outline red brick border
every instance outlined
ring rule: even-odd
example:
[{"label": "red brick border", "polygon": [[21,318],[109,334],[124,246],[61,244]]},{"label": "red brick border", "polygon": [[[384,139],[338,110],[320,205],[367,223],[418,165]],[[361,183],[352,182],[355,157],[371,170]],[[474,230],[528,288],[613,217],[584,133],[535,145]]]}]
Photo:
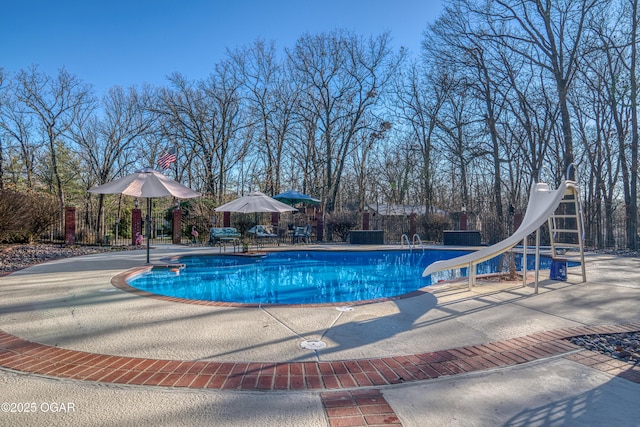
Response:
[{"label": "red brick border", "polygon": [[116,384],[127,384],[226,390],[333,390],[377,387],[516,365],[543,358],[567,354],[567,358],[639,383],[640,367],[630,368],[628,364],[597,353],[588,352],[566,340],[572,336],[640,331],[640,321],[633,324],[567,328],[478,345],[418,354],[380,358],[321,362],[229,362],[166,360],[104,355],[60,348],[27,341],[0,330],[0,367],[39,375]]},{"label": "red brick border", "polygon": [[565,358],[582,364],[591,368],[596,369],[614,376],[617,376],[636,383],[640,383],[640,365],[632,365],[624,361],[610,357],[604,354],[589,350],[585,350],[578,353],[570,354],[564,357]]}]

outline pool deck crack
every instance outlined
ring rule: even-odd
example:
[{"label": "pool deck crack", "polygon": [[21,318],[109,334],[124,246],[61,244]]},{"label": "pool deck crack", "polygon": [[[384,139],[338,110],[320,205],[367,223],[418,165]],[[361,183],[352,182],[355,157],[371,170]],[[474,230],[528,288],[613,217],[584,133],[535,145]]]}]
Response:
[{"label": "pool deck crack", "polygon": [[293,334],[302,339],[307,339],[307,337],[302,336],[291,327],[282,320],[277,317],[272,313],[268,311],[265,307],[261,306],[260,305],[260,310],[264,312],[264,313],[282,326]]}]

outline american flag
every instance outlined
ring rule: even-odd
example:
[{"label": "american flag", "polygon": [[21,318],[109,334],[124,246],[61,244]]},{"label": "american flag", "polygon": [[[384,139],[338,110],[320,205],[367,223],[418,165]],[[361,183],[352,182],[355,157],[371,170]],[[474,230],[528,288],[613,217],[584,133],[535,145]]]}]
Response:
[{"label": "american flag", "polygon": [[175,162],[177,160],[176,151],[177,151],[175,147],[172,147],[172,148],[168,150],[158,159],[157,164],[164,170],[165,170],[170,167],[171,163]]}]

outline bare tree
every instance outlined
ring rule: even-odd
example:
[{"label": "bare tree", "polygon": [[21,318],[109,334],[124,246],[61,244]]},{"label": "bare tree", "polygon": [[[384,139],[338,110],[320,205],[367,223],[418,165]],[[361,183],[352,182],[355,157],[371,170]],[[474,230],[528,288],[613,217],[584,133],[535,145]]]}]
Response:
[{"label": "bare tree", "polygon": [[[247,125],[242,116],[243,111],[238,92],[240,83],[234,74],[230,62],[217,65],[215,73],[211,74],[207,80],[198,82],[190,82],[183,75],[175,74],[169,78],[174,88],[161,90],[156,110],[162,117],[161,130],[166,139],[175,143],[184,149],[188,155],[193,154],[193,159],[203,171],[205,192],[222,202],[227,183],[227,174],[247,152],[247,146],[237,140],[239,130]],[[191,170],[195,170],[196,164],[191,162],[183,166]]]},{"label": "bare tree", "polygon": [[[600,89],[607,103],[618,144],[617,152],[620,160],[619,166],[621,171],[625,205],[626,233],[627,247],[634,251],[638,245],[638,211],[637,207],[638,165],[638,127],[637,104],[637,79],[636,75],[637,61],[638,0],[627,0],[611,6],[610,12],[604,15],[612,18],[593,22],[593,30],[598,36],[598,41],[594,45],[594,50],[598,56],[592,54],[585,63],[590,73],[586,78],[592,85],[594,81],[602,81]],[[599,68],[593,64],[600,64]]]},{"label": "bare tree", "polygon": [[472,122],[475,118],[473,109],[470,101],[471,97],[467,90],[466,80],[449,75],[453,84],[446,94],[437,124],[441,134],[441,138],[449,169],[451,190],[462,205],[457,208],[470,206],[469,165],[477,154],[477,145]]},{"label": "bare tree", "polygon": [[[290,152],[290,182],[292,187],[295,185],[301,185],[302,191],[306,193],[311,192],[315,194],[321,194],[325,182],[323,173],[324,167],[324,163],[321,158],[321,153],[318,151],[319,145],[317,141],[318,135],[317,131],[319,119],[310,109],[306,109],[302,114],[300,110],[294,111],[294,125],[292,138],[288,148]],[[305,102],[298,98],[297,103]]]},{"label": "bare tree", "polygon": [[[140,92],[134,88],[124,89],[117,86],[110,89],[102,101],[102,110],[103,114],[99,117],[92,115],[73,127],[73,135],[80,148],[80,152],[87,170],[87,187],[103,184],[118,176],[134,161],[140,156],[138,148],[141,138],[150,132],[154,123],[154,118],[149,109],[149,87]],[[102,223],[104,195],[100,193],[99,197],[95,230],[99,229]]]},{"label": "bare tree", "polygon": [[638,199],[637,195],[638,177],[639,124],[638,119],[638,86],[636,70],[637,70],[638,24],[638,0],[629,0],[629,4],[631,8],[631,20],[629,28],[630,38],[630,46],[631,50],[629,67],[630,75],[630,97],[631,119],[632,132],[631,149],[631,158],[630,203],[628,215],[628,223],[627,227],[628,241],[628,247],[635,251],[638,247]]},{"label": "bare tree", "polygon": [[266,43],[260,39],[249,47],[230,52],[230,56],[236,68],[240,80],[247,93],[246,98],[252,117],[251,121],[257,135],[258,157],[264,164],[263,185],[265,192],[272,195],[280,192],[282,172],[284,157],[285,143],[291,131],[292,123],[293,104],[297,96],[292,89],[291,82],[286,74],[286,70],[278,60],[274,42]]},{"label": "bare tree", "polygon": [[406,69],[406,74],[401,75],[396,84],[395,92],[398,102],[398,112],[400,123],[408,123],[411,133],[410,139],[415,141],[419,156],[420,184],[419,199],[426,207],[427,214],[431,212],[434,204],[432,169],[434,165],[432,159],[432,152],[434,148],[434,140],[440,113],[451,83],[446,75],[438,73],[434,70],[430,70],[427,66],[421,67],[415,63],[411,63]]},{"label": "bare tree", "polygon": [[[610,247],[615,247],[614,226],[613,221],[614,203],[620,168],[620,157],[617,151],[617,139],[611,131],[613,127],[613,115],[609,109],[608,90],[608,78],[604,75],[591,72],[588,77],[580,78],[581,83],[582,102],[573,104],[576,114],[576,130],[579,138],[582,155],[581,163],[584,169],[588,168],[585,191],[586,195],[584,202],[585,218],[585,240],[588,244],[603,248]],[[590,61],[600,62],[594,56],[590,56]],[[601,68],[595,65],[594,70]]]},{"label": "bare tree", "polygon": [[[391,122],[384,121],[378,124],[378,129],[369,133],[362,132],[357,136],[363,140],[357,143],[349,158],[349,173],[353,178],[353,185],[351,185],[353,197],[349,204],[354,209],[361,211],[365,209],[367,198],[375,194],[380,187],[382,181],[389,182],[394,179],[391,174],[387,174],[387,169],[373,167],[375,152],[381,148],[381,143],[388,147],[391,144],[384,144],[384,140],[388,141],[390,131],[392,126]],[[409,165],[405,158],[401,162],[397,162],[393,166],[404,167],[408,174]],[[381,176],[387,176],[386,180],[381,180]],[[371,120],[377,120],[374,116]]]},{"label": "bare tree", "polygon": [[473,22],[470,18],[471,13],[458,2],[452,2],[436,22],[429,27],[430,42],[424,44],[426,50],[438,59],[441,65],[446,64],[455,72],[454,76],[462,81],[465,91],[474,98],[475,105],[471,114],[477,116],[476,121],[479,126],[477,131],[480,141],[474,154],[489,157],[493,169],[491,173],[493,208],[498,224],[504,224],[502,194],[502,163],[506,162],[498,128],[498,123],[504,110],[509,89],[508,78],[501,72],[499,48],[478,36],[485,32],[484,23]]},{"label": "bare tree", "polygon": [[[10,150],[17,152],[16,160],[11,160],[7,167],[15,171],[13,180],[13,184],[18,188],[22,182],[28,189],[34,189],[35,160],[43,144],[35,141],[33,118],[31,114],[27,113],[14,95],[10,85],[3,94],[0,104],[0,125],[3,135],[4,148]],[[6,169],[3,163],[2,170]]]},{"label": "bare tree", "polygon": [[[4,189],[4,177],[3,173],[4,169],[4,150],[3,137],[0,133],[0,191]],[[3,99],[5,98],[4,94],[5,90],[5,86],[4,82],[5,78],[5,74],[4,69],[0,67],[0,112],[4,104]],[[0,117],[0,127],[4,127],[2,126],[3,121]]]},{"label": "bare tree", "polygon": [[574,161],[574,154],[570,108],[568,97],[569,91],[581,58],[585,35],[585,24],[596,10],[601,0],[567,0],[563,1],[541,0],[493,0],[490,7],[472,7],[473,13],[483,17],[492,29],[481,34],[482,38],[497,45],[511,50],[547,72],[555,84],[556,94],[562,122],[563,151],[565,171]]},{"label": "bare tree", "polygon": [[530,63],[507,53],[501,52],[501,59],[502,68],[509,87],[509,94],[506,98],[507,102],[506,108],[510,111],[509,119],[504,121],[504,125],[513,138],[510,142],[516,144],[522,153],[522,167],[527,168],[530,178],[527,188],[540,176],[540,172],[544,165],[554,128],[559,114],[557,106],[550,98],[543,83],[544,78],[537,67]]},{"label": "bare tree", "polygon": [[356,138],[359,133],[367,130],[366,113],[374,108],[379,100],[399,62],[393,58],[389,45],[389,34],[384,34],[365,43],[362,39],[344,31],[336,31],[330,34],[306,35],[297,40],[296,47],[287,52],[296,78],[303,86],[303,98],[299,104],[302,120],[316,117],[318,126],[314,129],[318,132],[319,151],[325,163],[324,174],[325,184],[323,189],[326,212],[333,212],[347,157],[361,139]]},{"label": "bare tree", "polygon": [[70,74],[64,69],[60,69],[55,79],[38,71],[38,67],[34,66],[28,70],[21,70],[17,76],[16,98],[28,108],[30,113],[37,117],[40,127],[44,134],[49,149],[50,163],[53,173],[62,216],[65,207],[64,193],[57,155],[58,149],[58,144],[62,144],[69,135],[70,130],[77,120],[94,107],[94,100],[89,88],[76,77]]}]

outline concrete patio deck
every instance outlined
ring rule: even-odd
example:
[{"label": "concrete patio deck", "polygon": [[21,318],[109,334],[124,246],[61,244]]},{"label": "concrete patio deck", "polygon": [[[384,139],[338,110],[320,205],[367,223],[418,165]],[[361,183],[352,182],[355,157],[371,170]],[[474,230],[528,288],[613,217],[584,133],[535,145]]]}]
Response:
[{"label": "concrete patio deck", "polygon": [[[234,307],[196,304],[140,296],[111,286],[112,278],[145,262],[144,250],[84,256],[45,263],[0,278],[0,425],[254,425],[258,426],[393,425],[416,426],[441,425],[639,425],[640,369],[571,344],[565,338],[576,335],[640,330],[640,259],[599,255],[588,255],[588,283],[575,283],[579,276],[570,274],[567,282],[542,281],[539,295],[517,283],[483,283],[470,291],[460,284],[441,285],[414,297],[355,306],[353,311],[339,311],[334,307]],[[198,252],[218,253],[218,248],[161,246],[151,251],[153,263],[169,256]],[[321,339],[328,347],[314,351],[301,348],[300,341]],[[24,414],[25,403],[37,410]]]}]

